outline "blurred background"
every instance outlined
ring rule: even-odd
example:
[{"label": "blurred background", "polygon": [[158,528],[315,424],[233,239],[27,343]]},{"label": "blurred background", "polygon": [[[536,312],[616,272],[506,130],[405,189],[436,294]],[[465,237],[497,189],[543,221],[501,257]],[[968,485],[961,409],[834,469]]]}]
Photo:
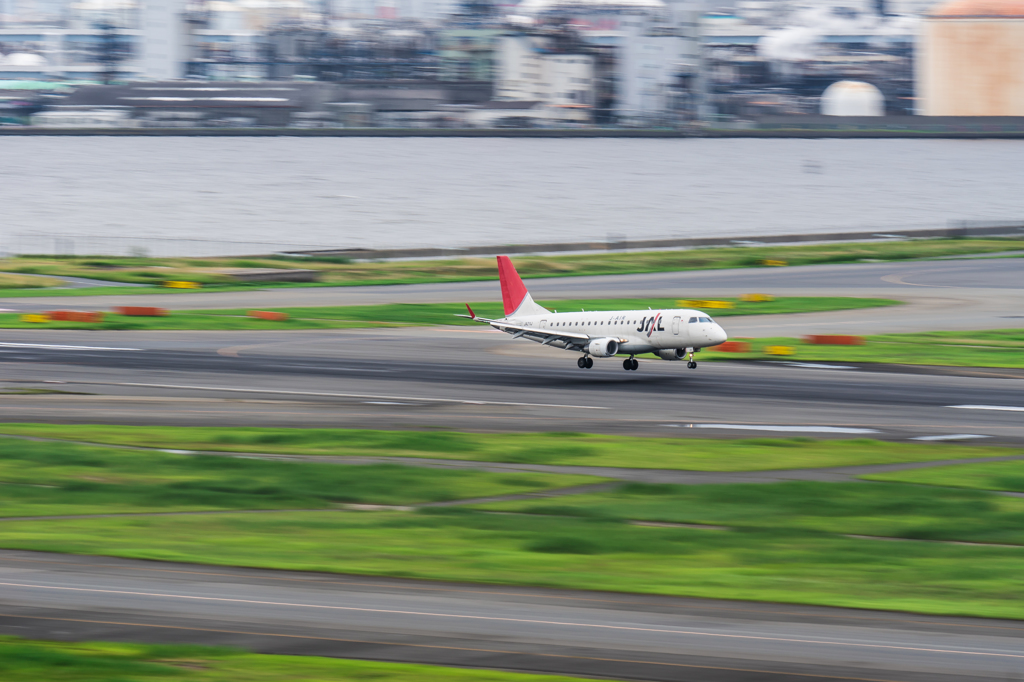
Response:
[{"label": "blurred background", "polygon": [[319,127],[480,128],[581,127],[858,128],[938,131],[1021,130],[1024,113],[1024,0],[667,0],[327,0],[0,0],[0,124],[51,127]]}]

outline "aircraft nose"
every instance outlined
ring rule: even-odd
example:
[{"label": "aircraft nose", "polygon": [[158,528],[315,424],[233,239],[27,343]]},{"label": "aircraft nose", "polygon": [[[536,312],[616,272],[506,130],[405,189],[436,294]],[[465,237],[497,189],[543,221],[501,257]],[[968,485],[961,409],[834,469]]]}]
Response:
[{"label": "aircraft nose", "polygon": [[722,327],[717,324],[716,323],[712,331],[711,336],[715,346],[716,345],[723,343],[728,340],[728,335]]}]

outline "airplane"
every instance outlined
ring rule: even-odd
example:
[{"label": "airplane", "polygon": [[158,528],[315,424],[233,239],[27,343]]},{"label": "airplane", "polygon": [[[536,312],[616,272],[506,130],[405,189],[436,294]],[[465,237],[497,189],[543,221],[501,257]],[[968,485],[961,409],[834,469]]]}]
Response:
[{"label": "airplane", "polygon": [[678,361],[688,358],[687,367],[695,370],[694,351],[724,343],[728,338],[726,333],[707,313],[690,309],[631,310],[617,311],[585,311],[569,313],[551,312],[535,302],[508,256],[498,256],[497,260],[505,317],[501,319],[478,317],[467,303],[468,315],[456,315],[484,323],[517,339],[521,338],[582,354],[577,361],[578,368],[588,369],[594,366],[593,358],[611,358],[617,355],[629,355],[622,363],[625,370],[637,370],[640,365],[634,356],[645,353],[654,353],[663,360]]}]

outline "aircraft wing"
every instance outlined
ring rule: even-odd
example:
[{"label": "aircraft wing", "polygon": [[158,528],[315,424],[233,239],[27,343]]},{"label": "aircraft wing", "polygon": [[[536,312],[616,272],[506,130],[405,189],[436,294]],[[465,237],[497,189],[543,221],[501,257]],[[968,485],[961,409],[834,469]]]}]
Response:
[{"label": "aircraft wing", "polygon": [[581,333],[546,330],[506,323],[494,320],[485,320],[488,324],[501,331],[513,334],[513,338],[527,337],[533,340],[542,341],[545,345],[557,340],[563,340],[571,343],[588,342],[593,337]]},{"label": "aircraft wing", "polygon": [[456,315],[488,324],[501,331],[512,334],[514,339],[525,337],[542,343],[546,345],[558,340],[562,340],[574,344],[589,341],[592,337],[586,334],[564,331],[544,330],[481,317],[473,315]]}]

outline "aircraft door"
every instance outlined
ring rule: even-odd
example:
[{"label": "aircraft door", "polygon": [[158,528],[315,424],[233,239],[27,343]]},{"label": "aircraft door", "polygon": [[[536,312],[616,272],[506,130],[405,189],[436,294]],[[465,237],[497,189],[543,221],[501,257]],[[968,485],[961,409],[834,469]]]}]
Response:
[{"label": "aircraft door", "polygon": [[672,322],[671,326],[673,335],[679,336],[680,330],[680,316],[674,316]]}]

